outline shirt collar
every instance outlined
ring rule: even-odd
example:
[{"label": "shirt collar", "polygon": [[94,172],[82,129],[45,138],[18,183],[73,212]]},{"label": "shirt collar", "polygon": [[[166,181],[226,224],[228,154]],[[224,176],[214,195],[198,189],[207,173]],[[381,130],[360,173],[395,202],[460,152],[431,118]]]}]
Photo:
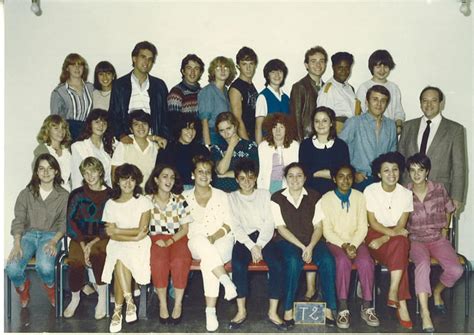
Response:
[{"label": "shirt collar", "polygon": [[318,139],[316,135],[313,135],[312,140],[313,145],[318,149],[327,149],[331,148],[334,144],[334,139],[329,140],[327,143],[321,143]]},{"label": "shirt collar", "polygon": [[131,73],[131,77],[132,85],[134,84],[138,87],[143,88],[141,87],[148,89],[149,81],[149,77],[148,73],[145,81],[144,81],[142,85],[140,85],[139,80],[135,75],[133,71]]},{"label": "shirt collar", "polygon": [[[440,112],[438,115],[437,115],[432,119],[431,120],[431,127],[435,125],[439,125],[442,119],[442,116]],[[429,119],[425,116],[423,115],[422,120],[424,125]]]},{"label": "shirt collar", "polygon": [[282,192],[281,194],[287,198],[287,200],[297,208],[301,202],[302,198],[308,194],[307,190],[303,187],[300,195],[295,204],[294,200],[289,191],[289,188],[285,188]]}]

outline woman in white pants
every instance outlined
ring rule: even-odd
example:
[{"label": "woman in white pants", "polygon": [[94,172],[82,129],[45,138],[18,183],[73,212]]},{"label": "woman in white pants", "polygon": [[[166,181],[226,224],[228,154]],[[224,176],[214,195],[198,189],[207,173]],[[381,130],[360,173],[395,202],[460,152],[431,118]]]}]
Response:
[{"label": "woman in white pants", "polygon": [[227,194],[220,190],[211,187],[213,164],[211,160],[202,156],[198,156],[193,159],[194,166],[193,175],[196,187],[183,193],[187,201],[194,220],[189,226],[188,238],[189,238],[188,246],[194,259],[201,260],[200,266],[203,279],[204,293],[206,300],[206,330],[215,331],[219,327],[215,308],[219,291],[220,283],[225,287],[225,300],[234,299],[237,295],[236,288],[224,268],[226,262],[230,261],[234,242],[234,238],[231,228],[230,209]]}]

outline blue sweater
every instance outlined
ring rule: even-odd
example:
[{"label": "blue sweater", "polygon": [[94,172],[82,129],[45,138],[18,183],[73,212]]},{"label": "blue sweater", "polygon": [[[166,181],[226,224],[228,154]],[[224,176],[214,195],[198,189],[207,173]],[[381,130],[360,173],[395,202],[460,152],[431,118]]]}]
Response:
[{"label": "blue sweater", "polygon": [[278,99],[268,88],[263,89],[260,94],[264,96],[266,100],[268,112],[268,114],[279,112],[287,114],[289,114],[290,110],[289,109],[290,98],[285,94],[282,95],[282,99],[280,102]]}]

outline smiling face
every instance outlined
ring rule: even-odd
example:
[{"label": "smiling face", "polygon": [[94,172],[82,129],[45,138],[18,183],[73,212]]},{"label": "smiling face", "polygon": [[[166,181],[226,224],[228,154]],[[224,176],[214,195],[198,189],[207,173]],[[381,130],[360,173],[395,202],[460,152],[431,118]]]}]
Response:
[{"label": "smiling face", "polygon": [[100,170],[99,172],[96,168],[89,167],[84,170],[83,175],[84,181],[86,182],[90,189],[96,189],[101,185],[102,181],[100,174]]},{"label": "smiling face", "polygon": [[133,56],[132,59],[134,66],[134,70],[141,74],[148,74],[151,70],[153,66],[154,62],[154,59],[153,54],[150,50],[146,49],[140,49],[137,56]]},{"label": "smiling face", "polygon": [[249,195],[253,193],[254,189],[255,189],[257,176],[252,172],[245,173],[242,170],[236,178],[241,193],[245,195]]},{"label": "smiling face", "polygon": [[212,167],[210,164],[204,163],[198,163],[192,174],[194,177],[196,186],[205,187],[209,186],[209,185],[212,180]]},{"label": "smiling face", "polygon": [[286,178],[287,184],[290,191],[301,191],[303,187],[306,180],[306,178],[303,171],[300,167],[296,166],[289,169],[287,174],[285,178]]},{"label": "smiling face", "polygon": [[202,71],[201,67],[197,62],[190,60],[185,66],[183,70],[182,69],[182,74],[186,83],[190,85],[196,85],[200,78],[202,73]]},{"label": "smiling face", "polygon": [[353,179],[354,177],[350,168],[346,167],[340,168],[333,180],[335,182],[336,186],[341,193],[346,194],[348,193],[351,188],[353,183]]},{"label": "smiling face", "polygon": [[134,119],[132,122],[132,126],[131,130],[134,136],[138,138],[144,138],[148,136],[150,127],[149,126],[147,122],[139,121]]},{"label": "smiling face", "polygon": [[56,124],[52,123],[49,129],[49,137],[52,143],[60,143],[64,140],[66,133],[65,127],[64,127],[63,123]]},{"label": "smiling face", "polygon": [[351,66],[349,62],[345,60],[343,60],[338,63],[334,65],[333,66],[333,75],[334,79],[340,83],[345,83],[349,77],[351,73]]},{"label": "smiling face", "polygon": [[389,77],[390,71],[391,71],[389,66],[387,65],[381,64],[379,63],[373,67],[373,76],[376,82],[383,83],[385,83],[387,80],[388,75]]},{"label": "smiling face", "polygon": [[331,120],[329,116],[326,112],[316,112],[314,116],[314,128],[318,136],[329,136],[332,124]]},{"label": "smiling face", "polygon": [[131,177],[127,178],[120,178],[119,181],[119,185],[121,192],[121,194],[122,196],[127,195],[132,195],[136,185],[136,180]]},{"label": "smiling face", "polygon": [[100,119],[93,120],[91,123],[92,134],[97,136],[102,137],[107,129],[108,126],[107,121],[104,120],[99,118]]},{"label": "smiling face", "polygon": [[284,78],[284,74],[282,70],[273,70],[268,73],[269,81],[270,86],[271,86],[274,88],[279,88]]},{"label": "smiling face", "polygon": [[196,130],[194,124],[195,123],[188,123],[186,127],[181,129],[180,136],[178,140],[181,144],[187,145],[191,143],[194,139],[196,135]]},{"label": "smiling face", "polygon": [[76,64],[71,64],[67,66],[67,71],[69,74],[69,78],[72,79],[77,79],[82,80],[82,76],[84,71],[84,65],[78,62],[74,63]]},{"label": "smiling face", "polygon": [[321,53],[318,52],[308,57],[308,63],[305,63],[305,66],[309,74],[316,77],[321,77],[324,73],[326,69],[327,64],[326,57]]},{"label": "smiling face", "polygon": [[164,168],[159,175],[159,176],[154,178],[154,180],[157,186],[159,191],[161,191],[165,193],[170,193],[175,183],[175,174],[173,170],[169,168]]},{"label": "smiling face", "polygon": [[386,187],[391,188],[395,186],[396,186],[397,182],[398,182],[400,173],[398,165],[398,164],[395,163],[385,162],[381,165],[380,171],[378,174],[379,178],[380,178],[382,183],[382,187]]},{"label": "smiling face", "polygon": [[367,99],[367,104],[368,112],[375,117],[380,117],[385,111],[388,104],[388,98],[387,96],[383,94],[378,92],[372,91],[370,94],[368,101]]},{"label": "smiling face", "polygon": [[225,139],[223,140],[229,141],[236,133],[236,128],[233,124],[226,120],[219,123],[217,127],[219,134]]},{"label": "smiling face", "polygon": [[418,185],[426,183],[427,177],[428,179],[429,170],[428,170],[421,166],[417,164],[412,164],[409,169],[409,174],[412,181],[415,185]]},{"label": "smiling face", "polygon": [[103,91],[107,91],[111,90],[112,86],[112,81],[114,78],[114,74],[111,72],[98,72],[97,76],[99,83],[101,86],[101,90]]},{"label": "smiling face", "polygon": [[422,95],[420,100],[421,108],[426,118],[430,119],[430,120],[437,116],[441,111],[441,101],[438,92],[434,90],[428,89]]},{"label": "smiling face", "polygon": [[49,184],[53,183],[55,177],[58,172],[58,171],[51,167],[47,160],[41,160],[38,165],[37,174],[41,184]]}]

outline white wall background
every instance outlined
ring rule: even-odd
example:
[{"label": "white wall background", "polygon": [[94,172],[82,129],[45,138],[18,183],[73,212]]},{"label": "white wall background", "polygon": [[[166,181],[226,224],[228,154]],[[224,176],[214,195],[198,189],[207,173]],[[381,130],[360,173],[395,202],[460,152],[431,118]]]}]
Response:
[{"label": "white wall background", "polygon": [[[337,51],[348,51],[354,54],[355,62],[350,81],[355,88],[371,76],[367,68],[367,57],[376,49],[382,48],[390,50],[397,65],[389,78],[400,85],[407,119],[420,116],[418,96],[422,88],[429,84],[441,87],[447,96],[444,115],[463,124],[467,128],[469,166],[474,167],[474,147],[471,141],[474,129],[473,108],[474,104],[473,81],[474,68],[473,27],[473,15],[466,18],[459,11],[459,2],[455,0],[365,1],[311,1],[292,3],[284,1],[238,2],[229,1],[211,2],[120,1],[104,0],[89,1],[55,0],[42,0],[43,16],[37,17],[29,10],[30,0],[5,0],[5,134],[4,249],[6,256],[13,244],[9,231],[16,196],[31,178],[30,166],[33,150],[37,144],[35,138],[43,119],[49,114],[49,97],[58,80],[63,59],[69,52],[77,52],[86,58],[92,71],[97,62],[105,59],[113,62],[120,76],[131,70],[130,52],[137,41],[148,40],[158,46],[159,54],[151,74],[161,77],[170,88],[180,80],[179,68],[181,59],[188,53],[197,53],[208,64],[215,56],[222,55],[234,58],[240,46],[247,45],[255,49],[260,61],[255,81],[258,90],[263,87],[263,66],[270,58],[280,58],[286,62],[289,72],[285,87],[289,93],[292,83],[305,75],[303,63],[304,52],[310,47],[318,44],[324,46],[330,55]],[[460,251],[474,261],[474,248],[470,239],[474,234],[474,179],[470,176],[467,205],[460,222]],[[324,79],[330,78],[332,72],[329,65]],[[207,84],[207,74],[200,83]]]}]

